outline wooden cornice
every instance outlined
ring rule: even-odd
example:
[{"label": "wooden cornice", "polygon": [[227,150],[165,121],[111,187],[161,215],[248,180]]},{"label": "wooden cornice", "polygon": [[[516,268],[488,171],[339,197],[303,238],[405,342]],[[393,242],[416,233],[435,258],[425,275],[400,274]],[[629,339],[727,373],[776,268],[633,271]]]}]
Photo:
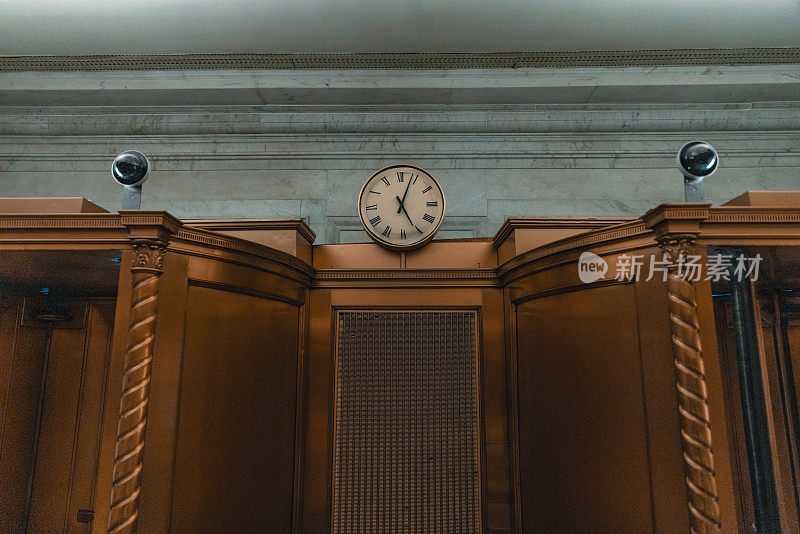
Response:
[{"label": "wooden cornice", "polygon": [[[314,268],[296,257],[284,252],[240,238],[221,234],[215,232],[194,227],[184,226],[171,239],[170,248],[186,253],[211,256],[223,260],[229,259],[234,260],[234,256],[242,254],[259,258],[283,267],[279,270],[267,268],[263,269],[280,274],[288,275],[305,284],[310,285],[315,273]],[[203,254],[202,249],[213,249],[214,254]],[[232,253],[231,257],[225,258],[224,252]],[[238,263],[246,263],[240,258]],[[189,248],[185,245],[195,245]]]},{"label": "wooden cornice", "polygon": [[163,211],[120,211],[119,216],[122,224],[128,228],[130,240],[144,240],[160,242],[166,244],[170,241],[170,236],[179,230],[182,224],[181,221],[168,213]]},{"label": "wooden cornice", "polygon": [[304,220],[299,218],[293,219],[188,219],[183,221],[184,225],[217,232],[217,231],[266,230],[295,230],[305,239],[311,244],[315,241],[316,235]]},{"label": "wooden cornice", "polygon": [[[692,234],[700,244],[735,243],[745,245],[800,245],[800,207],[762,207],[730,206],[712,207],[708,204],[665,204],[651,210],[640,219],[618,218],[523,218],[509,219],[495,238],[494,243],[502,242],[513,229],[587,228],[585,232],[543,245],[515,257],[497,268],[472,269],[414,268],[317,269],[294,256],[254,242],[204,229],[207,221],[181,221],[164,212],[143,211],[112,213],[30,214],[0,214],[0,245],[7,249],[108,249],[125,248],[138,241],[168,243],[168,250],[227,261],[286,276],[311,287],[500,287],[528,274],[574,261],[581,252],[588,249],[610,254],[655,247],[658,237]],[[224,220],[208,222],[211,228],[262,229],[288,228],[313,239],[313,234],[300,219],[286,221],[262,220]]]},{"label": "wooden cornice", "polygon": [[584,229],[589,230],[603,228],[634,220],[634,217],[513,217],[507,219],[495,235],[493,239],[494,244],[497,248],[507,238],[512,231],[519,229]]},{"label": "wooden cornice", "polygon": [[123,225],[119,215],[110,213],[57,213],[53,214],[0,214],[0,244],[16,248],[70,248],[81,249],[120,248],[129,243],[128,229]]},{"label": "wooden cornice", "polygon": [[646,227],[653,230],[657,239],[666,235],[681,234],[699,234],[701,222],[708,218],[711,203],[682,203],[680,204],[663,204],[645,213],[642,218]]},{"label": "wooden cornice", "polygon": [[612,226],[608,226],[552,242],[524,253],[508,261],[498,268],[498,274],[505,284],[523,275],[533,264],[546,259],[554,260],[558,255],[574,253],[587,247],[595,247],[604,246],[622,241],[628,243],[620,247],[620,251],[642,247],[642,237],[651,233],[641,219],[634,219]]}]

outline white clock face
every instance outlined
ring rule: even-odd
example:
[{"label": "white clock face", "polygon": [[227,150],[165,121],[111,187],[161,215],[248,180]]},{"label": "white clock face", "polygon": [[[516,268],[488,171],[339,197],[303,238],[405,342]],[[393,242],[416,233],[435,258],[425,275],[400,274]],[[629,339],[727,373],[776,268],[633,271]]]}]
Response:
[{"label": "white clock face", "polygon": [[396,165],[379,170],[366,182],[360,194],[358,208],[361,221],[370,237],[381,245],[397,250],[405,250],[417,248],[428,242],[436,232],[441,224],[445,209],[445,199],[441,188],[436,180],[424,170],[412,166]]}]

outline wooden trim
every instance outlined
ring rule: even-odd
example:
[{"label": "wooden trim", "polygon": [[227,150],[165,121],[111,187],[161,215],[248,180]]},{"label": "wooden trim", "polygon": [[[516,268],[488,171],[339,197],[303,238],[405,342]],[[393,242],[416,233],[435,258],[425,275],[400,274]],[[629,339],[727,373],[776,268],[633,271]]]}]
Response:
[{"label": "wooden trim", "polygon": [[196,278],[187,278],[187,285],[191,287],[201,287],[234,293],[235,294],[247,295],[286,303],[299,308],[305,304],[299,300],[294,299],[275,293],[265,291],[249,287],[240,286],[222,282],[205,280]]},{"label": "wooden trim", "polygon": [[583,283],[567,285],[531,293],[509,300],[515,307],[524,303],[541,298],[602,287],[617,285],[634,284],[634,280],[621,280],[614,278],[606,279],[591,283]]},{"label": "wooden trim", "polygon": [[237,237],[229,236],[198,228],[189,228],[183,227],[173,236],[172,243],[176,242],[193,243],[220,249],[226,249],[259,257],[279,263],[307,276],[313,275],[313,268],[301,260],[287,253]]},{"label": "wooden trim", "polygon": [[217,232],[221,231],[262,230],[295,230],[305,239],[311,244],[315,241],[316,235],[313,231],[303,219],[183,219],[184,225],[195,227],[200,229]]},{"label": "wooden trim", "polygon": [[494,246],[498,248],[514,230],[521,229],[584,229],[591,230],[603,228],[637,220],[633,217],[516,217],[512,217],[507,219],[497,232],[493,238]]},{"label": "wooden trim", "polygon": [[423,287],[499,287],[499,281],[495,269],[408,269],[382,270],[318,270],[314,279],[314,287],[326,288],[389,287],[402,287],[406,286]]}]

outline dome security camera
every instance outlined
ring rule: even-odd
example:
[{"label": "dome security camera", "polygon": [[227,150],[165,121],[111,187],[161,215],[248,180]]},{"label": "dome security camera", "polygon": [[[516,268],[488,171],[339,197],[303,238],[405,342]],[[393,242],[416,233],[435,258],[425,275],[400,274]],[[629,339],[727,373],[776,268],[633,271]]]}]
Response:
[{"label": "dome security camera", "polygon": [[719,159],[716,151],[713,146],[705,142],[699,141],[692,141],[683,145],[677,154],[676,159],[679,169],[686,179],[691,180],[701,180],[709,176],[715,172],[718,166]]},{"label": "dome security camera", "polygon": [[146,156],[140,152],[133,150],[128,150],[118,155],[113,162],[112,167],[112,176],[116,182],[128,188],[141,186],[147,179],[148,172],[150,168],[150,163]]}]

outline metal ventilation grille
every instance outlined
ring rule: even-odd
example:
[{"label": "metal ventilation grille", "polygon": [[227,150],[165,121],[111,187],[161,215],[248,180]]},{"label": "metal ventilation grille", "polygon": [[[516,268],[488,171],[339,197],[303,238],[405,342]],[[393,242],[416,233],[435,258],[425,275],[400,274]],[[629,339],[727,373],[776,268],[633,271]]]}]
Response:
[{"label": "metal ventilation grille", "polygon": [[476,331],[476,314],[472,312],[348,312],[339,312],[337,362],[334,477],[332,521],[334,534],[401,533],[450,533],[467,534],[480,532]]}]

